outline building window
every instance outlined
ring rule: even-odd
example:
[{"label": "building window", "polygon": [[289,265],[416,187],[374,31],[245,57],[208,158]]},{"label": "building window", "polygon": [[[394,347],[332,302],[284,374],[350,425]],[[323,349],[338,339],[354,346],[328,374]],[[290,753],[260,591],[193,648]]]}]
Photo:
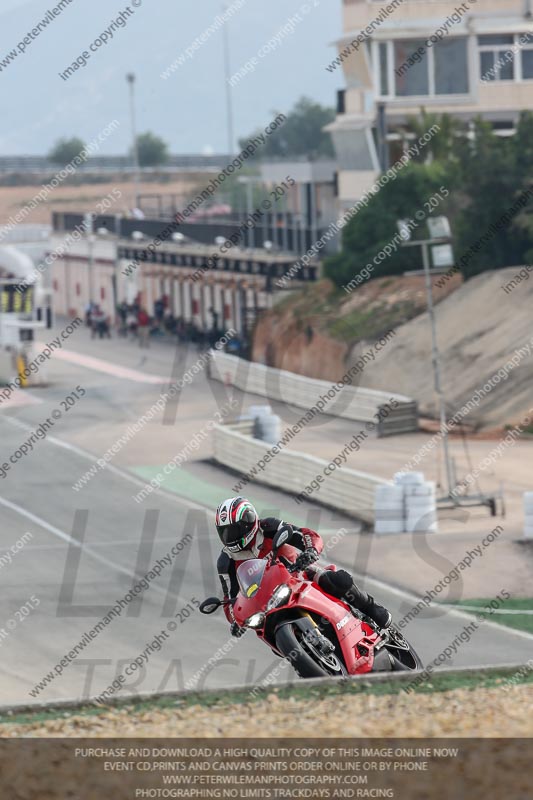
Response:
[{"label": "building window", "polygon": [[469,93],[467,37],[450,37],[428,48],[426,39],[397,40],[393,42],[379,43],[376,54],[377,84],[381,97],[434,97],[444,95],[463,95]]},{"label": "building window", "polygon": [[396,91],[396,96],[424,96],[429,94],[429,61],[423,40],[403,40],[394,42],[394,64]]},{"label": "building window", "polygon": [[434,50],[435,94],[440,95],[467,94],[469,89],[468,82],[468,69],[466,39],[450,38],[437,44]]},{"label": "building window", "polygon": [[387,43],[379,43],[379,55],[380,77],[380,94],[383,96],[389,96],[389,91],[388,61],[387,56],[388,47]]},{"label": "building window", "polygon": [[492,82],[533,80],[533,34],[528,33],[509,35],[496,35],[478,36],[478,42],[480,73],[481,82]]},{"label": "building window", "polygon": [[528,48],[522,51],[522,78],[529,80],[533,79],[533,49]]},{"label": "building window", "polygon": [[487,35],[478,37],[478,43],[480,58],[481,81],[505,81],[514,80],[515,74],[514,54],[513,50],[514,40],[514,35]]}]

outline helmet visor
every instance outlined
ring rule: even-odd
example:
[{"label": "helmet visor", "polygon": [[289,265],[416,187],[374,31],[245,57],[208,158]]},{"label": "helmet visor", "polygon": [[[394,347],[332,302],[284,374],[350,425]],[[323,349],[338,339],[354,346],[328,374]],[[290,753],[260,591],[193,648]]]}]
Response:
[{"label": "helmet visor", "polygon": [[223,545],[232,552],[237,552],[245,549],[252,540],[256,532],[256,520],[249,520],[243,519],[239,521],[228,525],[221,525],[217,526],[217,531]]}]

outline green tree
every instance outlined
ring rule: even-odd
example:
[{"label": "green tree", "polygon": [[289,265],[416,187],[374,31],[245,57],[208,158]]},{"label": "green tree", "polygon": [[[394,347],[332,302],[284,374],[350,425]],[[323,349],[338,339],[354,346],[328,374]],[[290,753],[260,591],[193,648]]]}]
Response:
[{"label": "green tree", "polygon": [[[271,157],[280,158],[288,158],[296,156],[305,156],[312,160],[322,157],[333,157],[333,148],[330,135],[322,130],[326,125],[335,119],[335,111],[331,108],[324,107],[308,98],[302,97],[287,115],[285,121],[280,128],[267,138],[266,142],[259,155],[262,159]],[[263,133],[265,129],[258,129],[248,136],[239,141],[240,148],[244,148],[252,138]],[[280,112],[275,110],[271,115],[274,119]]]},{"label": "green tree", "polygon": [[57,141],[48,155],[49,161],[60,166],[64,166],[69,163],[85,149],[85,143],[79,137],[73,137],[68,139],[64,138]]},{"label": "green tree", "polygon": [[400,249],[376,265],[372,260],[394,236],[396,219],[412,217],[442,184],[451,194],[435,213],[448,216],[452,224],[456,264],[468,253],[468,261],[460,267],[466,279],[488,270],[530,263],[533,258],[533,198],[525,202],[524,191],[533,187],[533,112],[524,112],[520,117],[515,136],[499,137],[490,124],[480,118],[473,121],[467,129],[446,115],[435,116],[422,111],[421,116],[408,120],[408,129],[417,136],[422,136],[435,122],[441,129],[424,148],[418,163],[412,162],[378,192],[352,219],[344,229],[341,253],[326,261],[326,274],[338,285],[345,285],[367,265],[372,264],[371,277],[397,273],[420,266],[420,259],[414,250]]},{"label": "green tree", "polygon": [[440,161],[447,160],[451,165],[456,159],[457,142],[465,138],[466,130],[465,124],[448,114],[438,114],[427,112],[423,107],[418,116],[413,115],[408,117],[403,139],[405,146],[408,147],[411,142],[406,134],[413,134],[416,140],[423,137],[425,133],[436,126],[439,128],[421,150],[419,156],[414,156],[413,160],[425,163],[430,163],[436,160]]},{"label": "green tree", "polygon": [[[522,150],[522,135],[503,138],[494,133],[491,125],[480,119],[474,121],[470,137],[458,145],[462,191],[467,200],[455,224],[456,254],[457,261],[473,246],[477,249],[469,255],[468,263],[461,269],[466,279],[484,271],[523,263],[528,237],[518,226],[518,215],[495,230],[491,227],[499,224],[501,219],[512,207],[521,193],[524,175],[531,172],[533,162]],[[486,242],[479,241],[486,233],[489,237]]]},{"label": "green tree", "polygon": [[[325,274],[339,286],[345,285],[363,270],[369,267],[370,279],[386,275],[398,274],[411,269],[420,269],[422,265],[419,249],[398,247],[393,253],[380,261],[373,261],[398,233],[397,220],[415,218],[416,212],[422,210],[427,214],[424,203],[444,185],[450,189],[443,164],[435,163],[431,165],[411,164],[403,168],[395,179],[384,185],[370,200],[367,206],[361,208],[344,229],[341,253],[326,260]],[[422,221],[412,234],[412,239],[423,238],[426,233],[425,225]],[[442,203],[438,213],[445,213],[446,206]]]},{"label": "green tree", "polygon": [[168,147],[164,140],[149,131],[137,137],[137,144],[139,163],[140,167],[146,167],[159,166],[165,164],[168,160]]}]

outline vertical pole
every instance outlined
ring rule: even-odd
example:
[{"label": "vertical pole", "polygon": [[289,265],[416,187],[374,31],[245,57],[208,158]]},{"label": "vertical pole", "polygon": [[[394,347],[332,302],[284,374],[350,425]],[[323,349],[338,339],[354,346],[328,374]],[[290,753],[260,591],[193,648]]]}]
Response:
[{"label": "vertical pole", "polygon": [[430,321],[432,341],[432,360],[434,375],[434,380],[435,392],[438,398],[440,413],[440,429],[443,445],[445,463],[448,487],[448,495],[452,497],[453,478],[449,452],[449,446],[445,402],[441,384],[440,365],[440,355],[438,347],[436,325],[432,291],[429,258],[429,246],[425,241],[422,245],[422,250],[427,296],[428,312]]},{"label": "vertical pole", "polygon": [[117,311],[118,301],[118,292],[119,260],[120,225],[120,218],[117,213],[114,218],[115,235],[116,239],[115,244],[116,248],[113,275],[112,279],[114,312],[113,317],[116,324],[118,317]]},{"label": "vertical pole", "polygon": [[[223,22],[223,29],[224,55],[224,63],[226,91],[227,125],[228,147],[228,154],[233,156],[234,148],[234,135],[233,112],[232,87],[230,83],[231,73],[230,48],[227,23]],[[221,10],[226,11],[227,7],[225,4]]]},{"label": "vertical pole", "polygon": [[[253,186],[251,178],[248,178],[246,185],[247,209],[247,216],[248,218],[252,215],[253,211]],[[248,247],[253,249],[254,243],[254,230],[252,225],[248,229]]]},{"label": "vertical pole", "polygon": [[310,202],[312,241],[313,245],[318,239],[318,211],[317,207],[316,186],[312,179],[310,186]]},{"label": "vertical pole", "polygon": [[94,291],[94,217],[92,213],[87,214],[88,224],[88,232],[87,236],[88,248],[88,275],[89,297],[89,302],[95,302]]},{"label": "vertical pole", "polygon": [[282,248],[285,253],[288,249],[288,216],[287,212],[288,204],[288,198],[286,194],[282,201],[282,210],[283,220],[282,229],[283,241]]},{"label": "vertical pole", "polygon": [[387,135],[386,107],[385,103],[379,103],[377,111],[378,113],[378,146],[380,165],[382,172],[386,172],[389,167],[389,161]]},{"label": "vertical pole", "polygon": [[135,208],[138,208],[139,202],[139,162],[138,143],[136,125],[135,100],[135,76],[132,72],[127,75],[127,80],[130,87],[130,108],[132,139],[132,151],[134,171],[134,204]]}]

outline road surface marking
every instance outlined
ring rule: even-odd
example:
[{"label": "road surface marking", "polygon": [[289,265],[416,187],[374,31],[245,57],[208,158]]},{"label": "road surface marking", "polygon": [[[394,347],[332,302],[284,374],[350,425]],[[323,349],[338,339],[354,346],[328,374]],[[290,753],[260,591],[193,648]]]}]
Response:
[{"label": "road surface marking", "polygon": [[[407,590],[386,583],[378,578],[358,573],[351,567],[350,568],[354,576],[372,583],[382,589],[412,602],[416,605],[422,598]],[[508,628],[500,624],[486,619],[482,624],[499,632],[533,641],[533,634],[515,629]],[[55,437],[47,436],[44,441],[54,444],[75,453],[84,458],[94,461],[96,457],[92,454]],[[188,507],[203,510],[213,510],[186,498],[171,494],[156,488],[155,492],[173,500],[183,507]],[[143,486],[146,484],[126,471],[107,463],[107,468],[125,480],[138,486]],[[446,608],[446,613],[459,619],[471,622],[473,618],[471,614],[451,608]],[[21,422],[10,417],[3,417],[6,421],[28,430],[32,430],[32,428]],[[442,605],[431,603],[429,607],[433,607],[442,611]],[[98,559],[110,563],[102,557],[98,556]],[[342,567],[347,565],[340,562]],[[178,596],[180,600],[185,599]]]},{"label": "road surface marking", "polygon": [[15,389],[12,394],[8,399],[3,399],[0,403],[0,411],[6,409],[11,409],[16,407],[20,407],[32,405],[42,404],[44,401],[18,389]]},{"label": "road surface marking", "polygon": [[[112,568],[136,582],[141,576],[136,576],[128,569],[93,551],[92,548],[79,542],[71,536],[45,520],[37,516],[18,505],[0,496],[0,504],[26,518],[45,530],[64,541],[81,549],[89,556],[100,563]],[[150,585],[159,594],[167,595],[167,591],[151,583]]]},{"label": "road surface marking", "polygon": [[97,358],[72,351],[64,350],[60,350],[55,353],[55,358],[115,377],[146,384],[169,384],[171,380],[169,376],[165,377],[149,374],[125,367]]}]

